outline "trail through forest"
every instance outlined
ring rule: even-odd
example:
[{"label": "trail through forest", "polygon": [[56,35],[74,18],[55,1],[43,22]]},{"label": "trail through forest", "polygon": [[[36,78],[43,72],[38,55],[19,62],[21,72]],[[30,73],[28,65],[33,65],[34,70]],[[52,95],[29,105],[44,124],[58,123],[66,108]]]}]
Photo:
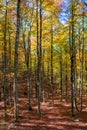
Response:
[{"label": "trail through forest", "polygon": [[[87,1],[85,0],[0,0],[0,130],[87,130]],[[81,110],[83,112],[76,112]],[[83,104],[83,109],[81,108]]]},{"label": "trail through forest", "polygon": [[71,114],[71,106],[70,102],[67,102],[67,104],[63,98],[63,100],[61,103],[58,94],[56,93],[54,100],[54,107],[52,107],[51,100],[51,96],[49,93],[47,96],[45,103],[41,102],[41,112],[42,112],[41,116],[38,115],[37,110],[37,101],[35,97],[36,96],[32,96],[32,103],[33,109],[32,111],[28,111],[28,101],[25,95],[25,97],[20,96],[18,105],[19,111],[19,118],[18,123],[14,123],[14,109],[12,108],[7,110],[8,112],[8,116],[6,120],[7,121],[4,121],[3,116],[3,102],[0,103],[0,130],[87,130],[87,109],[86,98],[84,95],[84,100],[83,111],[80,113],[79,113],[75,111],[75,115],[72,119]]}]

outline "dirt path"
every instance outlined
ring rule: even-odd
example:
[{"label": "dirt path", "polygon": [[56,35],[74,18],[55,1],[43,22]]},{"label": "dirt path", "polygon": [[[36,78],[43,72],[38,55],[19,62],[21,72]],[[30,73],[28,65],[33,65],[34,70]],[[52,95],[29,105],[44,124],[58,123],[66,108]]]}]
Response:
[{"label": "dirt path", "polygon": [[[38,116],[37,111],[36,99],[33,99],[32,106],[33,104],[33,110],[31,111],[26,110],[28,109],[27,98],[20,98],[19,101],[19,113],[20,117],[19,118],[19,122],[17,123],[12,123],[14,122],[13,117],[13,109],[7,111],[9,112],[8,117],[6,121],[3,120],[2,114],[3,110],[1,108],[0,113],[0,130],[87,130],[87,105],[85,104],[84,103],[83,110],[81,113],[75,112],[76,117],[71,118],[71,113],[70,115],[71,110],[70,107],[70,103],[66,103],[63,99],[63,101],[61,104],[58,98],[55,98],[54,105],[54,107],[51,106],[51,102],[50,98],[47,102],[43,103],[41,103],[41,110],[42,112],[41,117]],[[3,105],[2,103],[1,107]]]}]

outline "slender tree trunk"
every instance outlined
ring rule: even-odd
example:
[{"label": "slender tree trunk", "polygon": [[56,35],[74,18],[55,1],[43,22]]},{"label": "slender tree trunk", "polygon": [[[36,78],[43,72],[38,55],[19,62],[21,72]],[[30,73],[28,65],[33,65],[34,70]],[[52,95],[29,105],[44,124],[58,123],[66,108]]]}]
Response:
[{"label": "slender tree trunk", "polygon": [[62,49],[60,49],[60,93],[61,91],[60,98],[61,103],[62,101],[62,81],[63,83],[62,78]]},{"label": "slender tree trunk", "polygon": [[42,94],[43,102],[45,102],[45,94],[44,81],[44,75],[45,77],[44,68],[44,51],[43,49],[43,53],[42,56],[43,54],[42,61]]},{"label": "slender tree trunk", "polygon": [[53,79],[53,24],[52,15],[51,17],[51,66],[50,64],[51,68],[51,84],[52,96],[52,106],[54,106],[54,92]]},{"label": "slender tree trunk", "polygon": [[6,1],[6,8],[5,15],[5,19],[4,32],[4,72],[3,70],[4,74],[4,89],[3,87],[4,91],[4,111],[5,119],[7,114],[6,111],[6,106],[7,108],[6,103],[6,82],[7,84],[6,80],[7,76],[6,78],[7,70],[7,43],[6,39],[7,29],[7,0]]},{"label": "slender tree trunk", "polygon": [[10,30],[8,28],[9,40],[9,72],[10,78],[9,76],[10,80],[9,83],[10,81],[9,90],[9,103],[11,108],[11,106],[12,94],[11,79],[11,40],[10,36],[11,38]]},{"label": "slender tree trunk", "polygon": [[84,75],[83,77],[84,72],[83,74],[84,66],[84,10],[85,10],[83,6],[83,11],[82,24],[82,87],[83,85],[83,81]]},{"label": "slender tree trunk", "polygon": [[15,47],[15,51],[14,64],[14,113],[15,121],[18,121],[18,109],[17,105],[18,99],[18,93],[17,80],[18,66],[18,47],[19,41],[20,27],[20,0],[18,0],[17,3],[17,25],[16,34]]},{"label": "slender tree trunk", "polygon": [[38,98],[37,96],[38,102],[38,114],[41,115],[40,104],[40,86],[41,88],[40,83],[40,77],[41,63],[40,54],[40,50],[39,37],[39,28],[38,15],[38,0],[36,0],[36,8],[37,6],[36,12],[36,16],[37,20],[36,18],[37,30],[37,94]]},{"label": "slender tree trunk", "polygon": [[72,18],[72,23],[70,24],[73,24],[69,26],[69,41],[70,49],[70,53],[71,67],[71,80],[70,78],[71,82],[71,115],[73,118],[74,114],[74,50],[73,52],[74,46],[73,48],[74,42],[74,35],[73,34],[74,30],[73,19],[73,15]]},{"label": "slender tree trunk", "polygon": [[40,0],[40,52],[39,56],[40,64],[40,95],[41,97],[42,85],[43,87],[42,80],[42,0]]},{"label": "slender tree trunk", "polygon": [[83,104],[82,98],[83,86],[84,74],[84,9],[85,11],[84,6],[83,4],[83,10],[82,23],[82,60],[81,64],[82,62],[81,67],[81,77],[82,81],[81,86],[82,84],[81,91],[81,96],[80,94],[81,100],[81,111],[82,109],[82,102]]},{"label": "slender tree trunk", "polygon": [[[67,60],[66,61],[66,74],[65,78],[66,86],[66,101],[67,103],[68,91],[68,83],[67,85],[68,81],[68,73],[67,68],[68,70]],[[67,59],[67,55],[66,58]]]},{"label": "slender tree trunk", "polygon": [[72,31],[71,38],[72,39],[71,43],[72,41],[71,46],[71,51],[70,49],[71,53],[71,114],[73,118],[74,115],[74,89],[75,85],[74,87],[75,83],[75,80],[74,82],[75,78],[75,60],[74,62],[75,58],[75,52],[74,54],[75,45],[74,32],[74,1],[72,1],[71,5],[72,3],[71,8],[72,17],[71,26],[71,33]]},{"label": "slender tree trunk", "polygon": [[29,66],[28,64],[27,69],[29,70],[28,73],[29,71],[28,79],[29,83],[28,88],[28,96],[29,104],[29,108],[27,109],[32,110],[31,97],[31,79],[32,75],[31,66],[32,62],[31,59],[32,61],[31,56],[31,28],[30,26],[30,31],[28,35],[28,45],[29,51],[28,49],[29,55],[28,53],[29,57]]},{"label": "slender tree trunk", "polygon": [[34,64],[35,72],[34,71],[35,77],[35,96],[37,99],[37,65],[36,61],[37,57],[35,55],[35,60]]}]

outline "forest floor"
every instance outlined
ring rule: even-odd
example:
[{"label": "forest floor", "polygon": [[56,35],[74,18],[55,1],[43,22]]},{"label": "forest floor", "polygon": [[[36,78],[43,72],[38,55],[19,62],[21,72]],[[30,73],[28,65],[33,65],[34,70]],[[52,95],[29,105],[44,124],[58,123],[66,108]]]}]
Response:
[{"label": "forest floor", "polygon": [[81,113],[78,113],[75,109],[75,116],[73,117],[71,117],[71,103],[68,102],[67,104],[63,98],[63,100],[61,103],[58,94],[56,93],[54,100],[54,107],[52,107],[51,100],[51,95],[48,96],[45,102],[46,103],[41,102],[41,116],[38,115],[37,110],[37,100],[34,95],[34,97],[32,97],[32,103],[33,109],[32,111],[28,111],[28,101],[26,96],[22,97],[22,95],[19,99],[18,107],[19,109],[19,115],[18,123],[14,123],[14,118],[13,114],[14,112],[13,108],[9,109],[9,108],[7,109],[8,115],[6,120],[4,120],[3,115],[4,112],[3,107],[3,102],[0,102],[0,130],[87,130],[87,95],[86,97],[84,96],[85,99],[83,103],[83,109]]}]

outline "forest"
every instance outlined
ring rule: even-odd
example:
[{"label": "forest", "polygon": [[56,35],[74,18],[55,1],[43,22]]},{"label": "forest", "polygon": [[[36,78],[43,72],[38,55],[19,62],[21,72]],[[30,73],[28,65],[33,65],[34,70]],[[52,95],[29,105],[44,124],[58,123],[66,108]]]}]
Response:
[{"label": "forest", "polygon": [[87,130],[87,0],[0,0],[0,130]]}]

